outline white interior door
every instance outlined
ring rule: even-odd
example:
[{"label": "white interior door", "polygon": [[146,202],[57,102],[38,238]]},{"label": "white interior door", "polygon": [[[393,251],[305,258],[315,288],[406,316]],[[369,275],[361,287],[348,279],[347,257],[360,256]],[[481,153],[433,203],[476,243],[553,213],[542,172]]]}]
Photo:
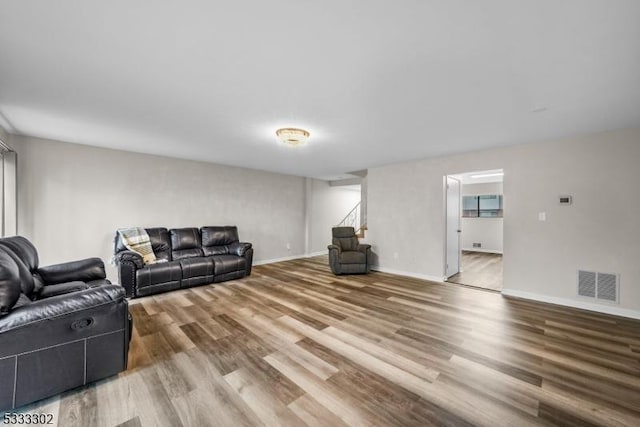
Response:
[{"label": "white interior door", "polygon": [[460,201],[460,181],[451,177],[447,177],[446,200],[446,256],[445,275],[448,278],[458,273],[460,269],[460,242],[461,224]]}]

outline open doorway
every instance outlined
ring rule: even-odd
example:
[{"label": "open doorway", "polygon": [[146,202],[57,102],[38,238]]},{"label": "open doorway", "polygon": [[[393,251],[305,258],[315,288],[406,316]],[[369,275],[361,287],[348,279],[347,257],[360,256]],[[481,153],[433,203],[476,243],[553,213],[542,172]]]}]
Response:
[{"label": "open doorway", "polygon": [[447,176],[446,200],[446,229],[445,250],[446,258],[445,271],[448,282],[497,291],[501,291],[503,284],[503,228],[504,208],[503,185],[504,174],[502,170],[486,170],[480,171],[468,172]]}]

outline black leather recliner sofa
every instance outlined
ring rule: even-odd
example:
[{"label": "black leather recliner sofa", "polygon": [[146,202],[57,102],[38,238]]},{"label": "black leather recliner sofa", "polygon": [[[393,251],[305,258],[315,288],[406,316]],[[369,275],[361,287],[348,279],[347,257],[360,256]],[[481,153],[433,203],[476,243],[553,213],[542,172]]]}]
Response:
[{"label": "black leather recliner sofa", "polygon": [[115,374],[126,369],[131,324],[125,292],[121,286],[111,284],[105,277],[104,264],[98,257],[39,268],[36,248],[23,236],[0,238],[0,411],[12,409]]},{"label": "black leather recliner sofa", "polygon": [[334,274],[364,274],[369,273],[371,264],[371,246],[368,244],[360,244],[357,236],[353,227],[334,227],[332,230],[332,245],[328,245],[330,268]]},{"label": "black leather recliner sofa", "polygon": [[142,258],[138,253],[128,250],[122,242],[120,235],[116,232],[114,250],[116,263],[118,267],[119,280],[129,297],[139,297],[168,291],[240,278],[251,274],[253,251],[251,243],[239,242],[237,226],[210,226],[200,228],[182,228],[169,230],[165,228],[147,228],[154,254],[160,262],[144,265]]}]

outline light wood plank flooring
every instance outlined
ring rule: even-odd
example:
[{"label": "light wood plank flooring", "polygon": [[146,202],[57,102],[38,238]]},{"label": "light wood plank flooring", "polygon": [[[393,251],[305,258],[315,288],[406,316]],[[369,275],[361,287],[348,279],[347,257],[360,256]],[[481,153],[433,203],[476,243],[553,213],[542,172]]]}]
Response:
[{"label": "light wood plank flooring", "polygon": [[462,251],[461,264],[462,272],[450,277],[447,281],[453,283],[461,284],[498,291],[501,291],[503,286],[503,258],[501,254],[486,253],[467,251]]},{"label": "light wood plank flooring", "polygon": [[179,291],[132,301],[131,309],[135,322],[128,372],[25,408],[24,412],[54,412],[57,426],[389,426],[470,425],[493,426],[574,425],[640,426],[640,322],[554,306],[503,298],[500,294],[449,284],[440,284],[381,273],[359,276],[332,276],[324,258],[311,258],[255,267],[251,278]]}]

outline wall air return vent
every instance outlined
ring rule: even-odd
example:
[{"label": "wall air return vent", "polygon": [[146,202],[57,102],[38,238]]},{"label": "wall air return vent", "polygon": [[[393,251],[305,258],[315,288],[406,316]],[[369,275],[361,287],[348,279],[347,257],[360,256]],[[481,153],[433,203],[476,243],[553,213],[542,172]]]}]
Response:
[{"label": "wall air return vent", "polygon": [[579,296],[597,299],[602,301],[618,303],[619,285],[618,275],[614,274],[578,270],[578,277],[577,292]]},{"label": "wall air return vent", "polygon": [[581,296],[595,298],[596,296],[596,273],[592,272],[579,270],[578,273],[578,295]]}]

